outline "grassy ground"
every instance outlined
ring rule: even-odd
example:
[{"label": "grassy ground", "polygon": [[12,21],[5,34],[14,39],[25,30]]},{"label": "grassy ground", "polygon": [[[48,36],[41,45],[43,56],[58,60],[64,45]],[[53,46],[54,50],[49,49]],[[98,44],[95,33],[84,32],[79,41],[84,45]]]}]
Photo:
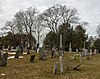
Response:
[{"label": "grassy ground", "polygon": [[[31,55],[24,55],[24,58],[22,59],[9,59],[7,62],[7,67],[0,67],[0,79],[100,79],[100,55],[96,55],[92,56],[93,57],[89,60],[87,60],[83,59],[83,64],[79,67],[79,71],[75,70],[73,70],[74,67],[79,64],[79,57],[78,57],[74,60],[70,61],[70,64],[69,62],[70,56],[74,55],[72,54],[68,54],[68,53],[63,56],[63,62],[65,63],[64,66],[65,70],[64,68],[64,73],[61,74],[59,70],[57,74],[53,74],[53,68],[54,62],[59,61],[59,58],[58,57],[54,58],[50,58],[50,57],[45,60],[39,60],[39,54],[33,53],[31,54],[35,54],[36,56],[35,62],[34,63],[30,63],[30,59]],[[70,65],[68,66],[70,66],[69,70],[66,69],[66,66]],[[1,75],[4,74],[6,75]]]}]

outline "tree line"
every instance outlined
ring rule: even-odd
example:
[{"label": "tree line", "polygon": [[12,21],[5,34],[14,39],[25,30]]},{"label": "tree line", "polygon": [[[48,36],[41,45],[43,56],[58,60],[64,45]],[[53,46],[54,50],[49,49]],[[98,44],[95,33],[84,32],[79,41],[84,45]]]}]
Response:
[{"label": "tree line", "polygon": [[[83,21],[80,21],[79,14],[76,8],[70,8],[65,5],[64,5],[57,4],[50,7],[41,13],[35,8],[31,7],[24,10],[21,10],[17,12],[14,16],[11,21],[7,21],[5,24],[5,26],[0,30],[2,30],[8,34],[0,38],[0,42],[7,46],[9,44],[15,46],[17,46],[18,45],[20,41],[15,42],[15,40],[13,39],[25,39],[24,42],[29,39],[30,44],[30,48],[31,46],[32,48],[33,38],[35,42],[33,43],[37,43],[39,44],[41,43],[41,39],[44,38],[43,41],[43,45],[49,45],[51,49],[54,46],[59,49],[59,35],[62,34],[63,38],[63,50],[67,50],[70,42],[72,42],[72,46],[74,49],[78,48],[82,49],[84,42],[86,42],[86,47],[89,48],[91,43],[90,38],[88,38],[88,34],[86,34],[86,31],[85,26],[89,25],[88,24],[88,22]],[[13,37],[10,39],[8,38]],[[15,36],[17,38],[14,38]],[[8,40],[9,42],[9,43],[7,42]],[[3,42],[2,40],[3,38]],[[4,44],[5,43],[7,44]]]}]

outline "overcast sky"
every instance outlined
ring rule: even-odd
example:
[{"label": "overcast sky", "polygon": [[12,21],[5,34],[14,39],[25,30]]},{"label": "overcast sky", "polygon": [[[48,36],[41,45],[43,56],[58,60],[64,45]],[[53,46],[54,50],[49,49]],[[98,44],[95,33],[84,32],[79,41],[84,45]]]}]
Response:
[{"label": "overcast sky", "polygon": [[17,12],[21,9],[25,9],[31,6],[35,7],[41,12],[48,8],[49,7],[56,4],[63,4],[67,6],[68,7],[74,7],[78,9],[78,12],[80,17],[82,21],[86,21],[89,22],[89,27],[87,27],[87,33],[90,35],[94,35],[92,36],[96,35],[96,28],[97,26],[100,22],[100,7],[99,9],[100,5],[100,0],[0,0],[0,28],[4,26],[6,22],[7,21],[11,21],[9,20],[13,19],[14,16],[16,12]]}]

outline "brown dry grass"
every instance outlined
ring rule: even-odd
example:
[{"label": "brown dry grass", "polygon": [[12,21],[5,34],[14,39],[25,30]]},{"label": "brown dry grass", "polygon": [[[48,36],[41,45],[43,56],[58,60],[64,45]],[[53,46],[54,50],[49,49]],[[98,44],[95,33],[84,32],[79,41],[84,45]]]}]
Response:
[{"label": "brown dry grass", "polygon": [[[31,55],[24,55],[24,58],[22,59],[11,59],[7,61],[7,67],[0,67],[0,72],[0,79],[100,79],[100,55],[95,55],[89,60],[84,60],[83,64],[81,65],[79,69],[83,69],[82,70],[78,71],[72,69],[68,70],[64,70],[64,73],[61,74],[59,70],[57,74],[53,74],[53,66],[55,61],[59,61],[59,58],[58,57],[54,58],[48,58],[45,60],[39,60],[39,54],[36,54],[35,52],[36,58],[34,63],[30,63],[29,60]],[[71,68],[75,67],[79,62],[78,56],[77,59],[70,62],[72,63],[68,64],[72,67]],[[73,54],[65,54],[63,58],[64,62],[65,63],[67,64],[69,60],[69,56]],[[2,76],[1,74],[4,73],[5,75],[6,76]],[[34,54],[33,52],[32,54]]]}]

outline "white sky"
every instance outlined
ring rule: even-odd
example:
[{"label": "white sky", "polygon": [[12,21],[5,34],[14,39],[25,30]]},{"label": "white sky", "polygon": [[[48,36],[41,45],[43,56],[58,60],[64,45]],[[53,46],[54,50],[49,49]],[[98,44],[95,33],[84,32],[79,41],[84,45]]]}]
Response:
[{"label": "white sky", "polygon": [[99,17],[100,13],[100,7],[99,9],[100,5],[100,1],[98,0],[0,0],[0,28],[4,26],[6,22],[6,21],[10,21],[12,18],[13,20],[13,18],[16,13],[17,12],[21,9],[25,9],[30,7],[32,7],[30,6],[35,7],[41,12],[48,8],[49,7],[56,4],[64,4],[68,7],[74,7],[78,9],[78,12],[80,17],[82,21],[86,21],[89,22],[89,27],[87,27],[87,33],[90,35],[94,35],[92,36],[96,35],[96,28],[97,26],[100,22],[100,15]]}]

